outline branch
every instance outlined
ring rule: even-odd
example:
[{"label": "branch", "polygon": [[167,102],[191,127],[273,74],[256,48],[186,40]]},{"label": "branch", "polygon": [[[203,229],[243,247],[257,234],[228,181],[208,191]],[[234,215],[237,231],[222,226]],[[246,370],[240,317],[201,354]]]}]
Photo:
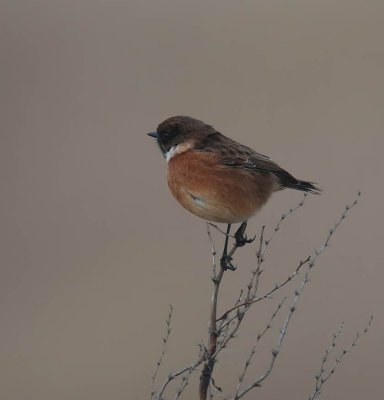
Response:
[{"label": "branch", "polygon": [[248,368],[251,363],[253,357],[257,350],[257,347],[260,341],[267,331],[272,327],[271,324],[274,319],[277,315],[280,310],[286,299],[285,297],[278,305],[276,309],[273,313],[267,324],[261,333],[258,334],[257,339],[253,346],[249,356],[245,363],[244,368],[242,373],[239,377],[239,383],[237,387],[236,392],[233,398],[233,400],[240,398],[238,397],[244,378]]},{"label": "branch", "polygon": [[334,348],[336,344],[336,340],[342,332],[343,324],[339,330],[333,335],[333,339],[331,345],[326,349],[325,354],[322,359],[322,362],[319,374],[315,376],[316,380],[315,388],[313,394],[309,398],[309,400],[317,400],[321,393],[324,383],[334,374],[336,370],[340,365],[344,356],[354,347],[356,346],[358,341],[360,337],[367,333],[371,325],[374,316],[371,316],[369,321],[365,328],[362,331],[358,332],[350,345],[342,351],[338,358],[336,358],[335,362],[332,368],[325,375],[325,365],[327,362],[330,354]]},{"label": "branch", "polygon": [[212,373],[214,367],[215,361],[214,355],[216,351],[217,339],[217,328],[216,324],[217,314],[217,304],[220,285],[225,271],[224,268],[220,268],[220,271],[216,274],[215,250],[211,235],[210,233],[209,224],[207,224],[207,231],[211,244],[213,263],[213,274],[212,279],[214,286],[211,304],[210,319],[209,332],[208,349],[205,349],[205,363],[200,377],[199,398],[203,400],[207,399],[208,388],[211,381]]},{"label": "branch", "polygon": [[[285,213],[281,216],[273,231],[273,232],[269,239],[264,240],[264,226],[263,226],[260,239],[260,243],[259,248],[256,254],[257,256],[257,267],[252,273],[251,281],[248,286],[248,300],[256,299],[259,282],[259,278],[262,272],[261,267],[262,264],[265,260],[265,255],[271,243],[275,237],[278,231],[280,231],[281,225],[285,222],[287,218],[304,205],[304,203],[308,195],[306,192],[303,197],[299,203],[295,206],[291,208]],[[251,296],[251,291],[253,285],[253,292]],[[262,247],[264,243],[264,248]]]},{"label": "branch", "polygon": [[169,374],[167,378],[156,397],[156,400],[164,400],[162,396],[166,388],[170,382],[179,376],[186,372],[187,372],[188,375],[189,371],[191,373],[204,361],[204,357],[200,357],[198,361],[197,361],[193,364],[178,371],[173,373]]},{"label": "branch", "polygon": [[183,377],[175,396],[174,399],[175,400],[179,399],[180,396],[185,389],[189,383],[189,379],[195,368],[189,368],[186,373]]},{"label": "branch", "polygon": [[211,226],[217,230],[219,232],[225,236],[227,236],[231,238],[234,238],[234,235],[227,234],[227,233],[218,226],[215,224],[211,222],[207,222],[207,224]]},{"label": "branch", "polygon": [[301,201],[295,206],[291,208],[285,213],[283,214],[275,227],[273,232],[271,236],[268,240],[265,240],[265,245],[266,245],[263,251],[262,256],[264,255],[267,250],[268,247],[276,235],[280,230],[282,223],[291,215],[301,207],[303,206],[306,199],[308,195],[309,194],[305,193]]},{"label": "branch", "polygon": [[309,280],[309,276],[318,258],[328,246],[333,235],[337,229],[346,217],[349,211],[357,204],[361,194],[359,191],[354,201],[351,205],[347,205],[341,216],[329,232],[323,244],[315,253],[310,260],[300,287],[295,291],[295,295],[284,323],[276,346],[272,351],[272,358],[269,366],[263,375],[258,378],[241,391],[238,394],[235,400],[239,399],[255,387],[260,386],[262,382],[268,378],[275,364],[276,359],[280,352],[286,333],[288,327],[293,314],[296,310],[296,305],[300,296]]},{"label": "branch", "polygon": [[261,301],[267,298],[270,298],[273,293],[279,289],[284,286],[294,278],[299,272],[302,266],[308,263],[309,262],[311,257],[309,255],[304,261],[300,261],[300,262],[295,271],[290,275],[284,281],[279,284],[277,284],[270,290],[262,296],[249,301],[245,301],[239,304],[237,304],[233,307],[225,312],[217,321],[219,321],[227,318],[228,314],[237,309],[241,307],[250,305],[257,302]]},{"label": "branch", "polygon": [[[207,234],[209,238],[211,246],[212,264],[212,279],[214,279],[216,275],[216,251],[214,243],[211,232],[209,227],[210,225],[211,224],[207,222],[206,225],[207,230]],[[217,229],[219,229],[218,226]]]},{"label": "branch", "polygon": [[[260,268],[263,261],[265,252],[272,239],[276,233],[280,229],[281,223],[285,220],[287,216],[291,214],[303,205],[306,197],[305,195],[296,207],[290,209],[287,213],[283,214],[275,228],[274,233],[269,241],[264,241],[264,225],[262,228],[259,243],[259,247],[257,253],[257,268],[252,273],[251,280],[247,287],[248,289],[246,297],[244,302],[236,304],[215,322],[225,319],[231,311],[236,311],[236,314],[226,321],[222,323],[217,331],[217,336],[222,335],[221,341],[217,344],[217,348],[213,356],[215,360],[218,355],[226,346],[230,340],[234,338],[239,328],[246,313],[252,304],[263,299],[268,297],[272,293],[290,281],[298,272],[301,267],[310,260],[308,259],[303,262],[301,262],[294,273],[281,284],[274,287],[271,291],[261,298],[256,298],[256,293],[261,272]],[[236,243],[232,250],[236,250]],[[268,244],[263,248],[265,242]]]},{"label": "branch", "polygon": [[164,357],[167,343],[171,332],[171,321],[173,314],[173,307],[174,306],[170,305],[170,310],[168,316],[166,320],[166,327],[167,325],[166,333],[165,337],[162,339],[163,343],[162,350],[159,360],[157,362],[155,370],[153,375],[151,379],[151,398],[152,400],[155,393],[154,388],[155,380],[157,376],[158,371],[160,367]]}]

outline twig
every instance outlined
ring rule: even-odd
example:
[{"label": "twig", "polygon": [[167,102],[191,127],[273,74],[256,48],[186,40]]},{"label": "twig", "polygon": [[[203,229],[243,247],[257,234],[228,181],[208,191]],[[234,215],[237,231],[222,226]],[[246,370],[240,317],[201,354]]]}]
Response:
[{"label": "twig", "polygon": [[322,362],[319,374],[315,375],[316,381],[316,382],[314,394],[320,389],[322,375],[325,371],[325,365],[328,359],[328,357],[336,345],[336,341],[339,336],[340,336],[344,327],[344,323],[343,322],[337,332],[333,334],[332,342],[330,346],[325,350],[325,354],[322,359]]},{"label": "twig", "polygon": [[[252,298],[256,297],[256,292],[258,287],[260,275],[261,275],[261,266],[264,261],[263,252],[265,226],[262,226],[260,237],[258,250],[257,250],[256,254],[257,260],[257,264],[256,269],[252,271],[251,275],[251,279],[247,287],[248,290],[246,300],[250,302]],[[253,293],[254,291],[253,297],[251,294],[252,288],[254,288]]]},{"label": "twig", "polygon": [[207,222],[207,224],[211,226],[224,235],[230,237],[230,238],[234,238],[234,235],[232,235],[228,234],[224,231],[218,226],[215,224],[211,222]]},{"label": "twig", "polygon": [[[257,293],[259,282],[259,278],[262,272],[261,267],[262,264],[265,260],[265,255],[269,247],[276,235],[280,230],[281,226],[287,219],[290,215],[294,214],[297,210],[303,206],[308,195],[306,192],[303,197],[297,205],[289,209],[286,213],[282,214],[278,222],[274,228],[272,234],[269,239],[264,239],[264,225],[262,229],[259,248],[256,255],[257,257],[257,265],[256,270],[252,271],[252,275],[250,283],[248,286],[248,301],[257,298]],[[252,286],[253,286],[252,296],[251,294]],[[264,248],[262,247],[264,243]]]},{"label": "twig", "polygon": [[219,392],[222,393],[222,388],[218,386],[212,376],[211,378],[211,382],[209,394],[209,399],[212,400],[214,399],[215,393]]},{"label": "twig", "polygon": [[355,347],[359,339],[366,333],[367,333],[371,325],[374,316],[371,316],[369,321],[365,328],[361,331],[357,333],[351,344],[342,351],[340,355],[336,359],[334,364],[332,368],[325,374],[325,365],[328,360],[329,355],[335,347],[335,343],[338,336],[340,336],[343,326],[333,335],[333,339],[330,347],[326,349],[325,354],[322,360],[321,368],[319,373],[316,377],[316,383],[315,388],[313,394],[309,398],[309,400],[317,400],[321,393],[324,383],[334,374],[336,370],[340,365],[344,356],[354,347]]},{"label": "twig", "polygon": [[300,262],[295,271],[290,275],[284,281],[279,284],[277,284],[270,290],[262,296],[254,299],[250,301],[246,301],[236,305],[222,314],[222,315],[217,321],[223,320],[227,318],[229,313],[241,307],[252,304],[271,297],[272,294],[279,289],[284,286],[294,278],[299,272],[303,265],[307,264],[309,261],[311,257],[309,255],[304,261],[300,261]]},{"label": "twig", "polygon": [[155,393],[154,388],[155,380],[157,376],[158,371],[160,367],[164,357],[166,348],[171,331],[171,321],[173,314],[173,307],[174,306],[170,305],[170,310],[168,316],[166,320],[166,326],[167,326],[165,338],[164,336],[162,340],[163,342],[162,351],[159,359],[157,362],[155,370],[153,375],[151,379],[151,398],[152,400]]},{"label": "twig", "polygon": [[211,304],[210,320],[209,333],[209,340],[208,349],[206,349],[206,358],[203,369],[201,374],[200,381],[199,395],[200,400],[205,400],[207,397],[207,393],[210,382],[215,361],[214,355],[216,351],[217,339],[218,336],[216,327],[217,311],[217,303],[219,290],[221,281],[225,271],[222,267],[218,274],[213,277],[213,281],[214,287]]},{"label": "twig", "polygon": [[[261,265],[264,260],[264,255],[267,247],[272,239],[269,240],[263,250],[264,238],[264,233],[265,227],[263,226],[261,231],[258,250],[257,251],[257,267],[252,273],[251,280],[247,287],[248,289],[245,301],[240,304],[236,304],[216,321],[224,320],[231,311],[237,311],[235,315],[228,320],[221,324],[218,330],[218,334],[224,333],[223,337],[218,346],[214,355],[215,359],[221,351],[225,348],[228,343],[236,334],[241,324],[245,314],[249,309],[251,305],[271,295],[275,291],[290,281],[298,272],[303,265],[309,261],[309,258],[303,262],[301,262],[294,273],[281,284],[274,287],[271,291],[261,298],[256,298],[256,294],[258,286],[259,279],[261,272]],[[273,238],[275,233],[280,229],[281,223],[285,220],[287,216],[291,214],[304,204],[305,195],[298,205],[290,209],[287,213],[283,214],[275,228],[272,237]],[[232,250],[236,250],[236,243]],[[232,330],[228,329],[233,325]]]},{"label": "twig", "polygon": [[262,332],[259,333],[250,353],[245,363],[244,368],[241,375],[239,377],[239,382],[234,396],[233,399],[236,400],[240,390],[246,373],[248,368],[251,363],[253,357],[257,350],[257,347],[260,341],[267,331],[271,328],[271,324],[274,319],[280,310],[286,299],[285,297],[278,305],[278,306],[272,315]]},{"label": "twig", "polygon": [[[219,272],[216,271],[216,264],[214,256],[216,254],[211,234],[207,223],[207,231],[211,244],[213,259],[213,273],[212,280],[214,285],[211,304],[210,319],[209,332],[208,347],[205,352],[205,360],[202,372],[200,377],[199,396],[200,400],[207,400],[208,389],[211,382],[213,369],[216,362],[216,355],[218,354],[217,345],[218,337],[221,332],[218,332],[217,327],[217,306],[219,289],[226,268],[222,264]],[[237,235],[238,231],[243,237],[246,226],[246,222],[243,223],[235,235],[236,240],[231,250],[227,254],[227,247],[231,225],[228,224],[223,254],[221,261],[225,261],[228,260],[228,269],[231,265],[231,260],[233,255],[237,248],[242,246],[247,243],[250,243],[254,240],[247,241],[246,236],[241,238],[245,240],[243,243],[237,239]],[[226,342],[226,338],[222,338],[221,345]],[[219,352],[221,349],[220,345]]]},{"label": "twig", "polygon": [[268,378],[274,366],[276,359],[280,352],[286,333],[289,324],[293,314],[296,310],[296,305],[299,298],[309,280],[310,273],[318,258],[329,244],[331,238],[337,229],[346,217],[351,208],[353,208],[358,202],[360,195],[359,191],[352,205],[346,206],[346,207],[340,218],[329,232],[322,246],[318,249],[310,260],[300,287],[295,291],[295,295],[289,311],[282,328],[276,347],[272,351],[272,358],[269,366],[263,375],[262,375],[238,393],[236,400],[242,397],[252,389],[261,385],[264,380]]},{"label": "twig", "polygon": [[[212,281],[214,286],[211,303],[210,318],[208,345],[204,352],[204,365],[200,376],[199,395],[200,400],[207,400],[208,389],[211,381],[213,369],[216,361],[213,355],[215,354],[218,334],[216,321],[217,317],[217,306],[219,289],[225,270],[221,265],[220,271],[216,274],[216,263],[214,261]],[[230,229],[230,225],[228,225],[226,235],[223,257],[227,255],[227,248]],[[207,226],[207,231],[211,244],[213,259],[214,259],[214,245],[208,223]]]},{"label": "twig", "polygon": [[161,388],[159,392],[156,396],[156,400],[163,400],[163,394],[166,388],[170,382],[182,374],[186,372],[192,371],[191,373],[204,361],[204,357],[200,357],[198,361],[193,364],[178,371],[173,373],[169,374],[166,380]]},{"label": "twig", "polygon": [[280,219],[274,229],[272,234],[268,240],[265,240],[265,247],[262,253],[263,257],[273,239],[280,230],[282,224],[287,218],[304,205],[304,203],[308,195],[309,194],[305,193],[301,201],[295,206],[291,208],[285,213],[280,217]]},{"label": "twig", "polygon": [[183,377],[175,396],[174,399],[175,400],[179,399],[180,396],[185,389],[189,383],[189,379],[195,369],[191,367]]},{"label": "twig", "polygon": [[213,279],[216,275],[216,251],[214,243],[211,232],[209,227],[210,225],[211,224],[207,222],[206,224],[207,230],[207,234],[209,238],[211,246],[212,262],[212,277]]}]

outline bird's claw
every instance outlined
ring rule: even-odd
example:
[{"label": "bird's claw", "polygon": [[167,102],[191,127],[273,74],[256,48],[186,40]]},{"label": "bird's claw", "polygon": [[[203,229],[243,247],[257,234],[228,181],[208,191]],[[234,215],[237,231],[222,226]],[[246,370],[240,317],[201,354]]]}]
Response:
[{"label": "bird's claw", "polygon": [[236,241],[235,245],[237,246],[235,247],[242,247],[246,244],[252,243],[255,239],[256,238],[256,234],[253,238],[249,239],[248,239],[246,234],[245,233],[241,231],[237,231],[234,236]]},{"label": "bird's claw", "polygon": [[220,261],[221,268],[225,271],[228,270],[234,271],[238,268],[232,264],[232,257],[226,255],[222,257]]}]

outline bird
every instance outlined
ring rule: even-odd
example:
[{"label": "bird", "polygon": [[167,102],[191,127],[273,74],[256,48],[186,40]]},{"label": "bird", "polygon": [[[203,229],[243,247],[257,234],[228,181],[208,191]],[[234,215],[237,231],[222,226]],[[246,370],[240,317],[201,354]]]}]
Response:
[{"label": "bird", "polygon": [[251,148],[237,142],[219,132],[212,126],[192,117],[179,115],[168,118],[159,124],[155,132],[148,132],[149,136],[155,138],[160,149],[167,162],[167,178],[169,189],[177,201],[186,209],[195,215],[207,221],[227,224],[226,242],[221,260],[222,269],[235,269],[227,252],[228,238],[232,224],[241,223],[240,227],[235,234],[236,246],[240,247],[253,240],[247,238],[244,232],[249,219],[255,215],[268,200],[273,192],[288,188],[318,194],[322,191],[312,182],[297,179],[267,156],[257,152]]}]

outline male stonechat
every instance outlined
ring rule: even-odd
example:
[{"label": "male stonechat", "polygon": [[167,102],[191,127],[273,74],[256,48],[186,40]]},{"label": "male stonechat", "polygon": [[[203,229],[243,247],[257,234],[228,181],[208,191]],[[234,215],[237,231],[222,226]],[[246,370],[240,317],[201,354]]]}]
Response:
[{"label": "male stonechat", "polygon": [[[155,138],[168,164],[167,173],[168,186],[176,200],[186,209],[199,217],[208,221],[228,224],[227,239],[230,229],[230,225],[234,223],[243,223],[235,235],[237,245],[240,246],[249,242],[244,235],[247,220],[253,216],[267,201],[273,192],[287,188],[318,194],[320,190],[311,182],[296,179],[289,173],[274,162],[268,157],[223,135],[211,126],[199,120],[186,116],[177,116],[166,119],[158,126],[156,132],[151,132],[147,134]],[[229,260],[222,259],[222,268],[233,268]]]}]

